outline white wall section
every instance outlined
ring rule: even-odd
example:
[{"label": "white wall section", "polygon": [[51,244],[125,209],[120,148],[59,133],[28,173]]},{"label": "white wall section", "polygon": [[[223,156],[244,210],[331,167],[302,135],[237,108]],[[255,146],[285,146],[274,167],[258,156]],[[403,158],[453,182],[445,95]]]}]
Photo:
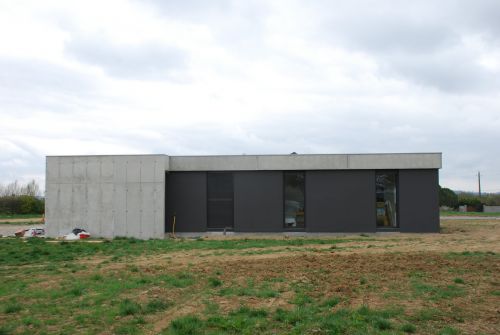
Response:
[{"label": "white wall section", "polygon": [[46,180],[46,216],[47,234],[51,237],[56,237],[69,233],[74,228],[84,228],[95,237],[103,237],[110,238],[118,236],[134,237],[143,239],[164,237],[164,213],[165,171],[168,166],[168,155],[135,155],[133,156],[73,156],[47,157]]}]

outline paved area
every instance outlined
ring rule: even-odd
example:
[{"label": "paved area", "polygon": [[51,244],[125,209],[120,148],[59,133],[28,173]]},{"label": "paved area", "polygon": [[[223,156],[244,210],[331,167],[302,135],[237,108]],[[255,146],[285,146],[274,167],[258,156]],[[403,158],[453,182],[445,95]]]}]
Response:
[{"label": "paved area", "polygon": [[24,224],[20,225],[14,224],[0,224],[0,235],[5,236],[10,236],[14,235],[15,232],[21,229],[36,228],[44,228],[44,224],[32,224],[34,225]]},{"label": "paved area", "polygon": [[443,220],[500,220],[500,216],[441,216],[440,219]]}]

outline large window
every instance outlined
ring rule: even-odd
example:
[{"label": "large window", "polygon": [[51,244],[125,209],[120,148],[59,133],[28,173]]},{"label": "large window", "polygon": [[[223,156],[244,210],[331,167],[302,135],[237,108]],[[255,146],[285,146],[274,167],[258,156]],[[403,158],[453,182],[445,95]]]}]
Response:
[{"label": "large window", "polygon": [[211,172],[207,174],[207,196],[208,204],[207,208],[208,214],[208,229],[218,229],[233,228],[233,205],[234,201],[233,186],[233,177],[232,173],[220,172]]},{"label": "large window", "polygon": [[285,228],[294,229],[301,229],[305,227],[305,176],[304,172],[284,172],[284,224]]},{"label": "large window", "polygon": [[376,217],[377,227],[382,228],[398,228],[397,211],[397,173],[394,171],[378,171],[376,174]]}]

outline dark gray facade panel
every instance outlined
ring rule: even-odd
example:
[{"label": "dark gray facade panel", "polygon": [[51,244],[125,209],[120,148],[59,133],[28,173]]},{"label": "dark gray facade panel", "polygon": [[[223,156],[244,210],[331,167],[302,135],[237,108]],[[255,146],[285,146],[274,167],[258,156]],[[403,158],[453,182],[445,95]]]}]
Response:
[{"label": "dark gray facade panel", "polygon": [[171,172],[166,174],[165,225],[166,232],[172,232],[172,219],[175,212],[176,215],[176,231],[181,232],[203,232],[207,230],[207,181],[205,172]]},{"label": "dark gray facade panel", "polygon": [[311,232],[372,232],[376,231],[375,210],[375,170],[340,170],[338,171],[306,171],[306,197],[305,201],[306,231]]},{"label": "dark gray facade panel", "polygon": [[399,170],[399,210],[400,232],[439,232],[440,228],[439,217],[439,193],[438,188],[439,182],[438,169]]},{"label": "dark gray facade panel", "polygon": [[234,172],[234,230],[241,232],[279,232],[283,231],[283,171],[266,171],[242,172]]}]

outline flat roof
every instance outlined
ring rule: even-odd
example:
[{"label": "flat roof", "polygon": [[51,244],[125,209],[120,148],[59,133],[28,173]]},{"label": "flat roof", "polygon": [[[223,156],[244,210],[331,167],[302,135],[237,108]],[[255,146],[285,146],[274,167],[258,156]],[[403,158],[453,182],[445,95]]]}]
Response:
[{"label": "flat roof", "polygon": [[214,171],[247,170],[339,170],[362,169],[439,169],[442,165],[442,153],[381,153],[379,154],[300,154],[278,155],[228,155],[206,156],[170,156],[169,163],[169,171]]},{"label": "flat roof", "polygon": [[440,169],[442,165],[442,153],[370,153],[366,154],[316,154],[240,155],[214,155],[192,156],[170,156],[162,154],[153,155],[96,155],[74,156],[46,156],[49,157],[69,158],[76,157],[129,157],[137,159],[141,157],[155,156],[165,158],[165,169],[169,171],[235,171],[240,170],[244,171],[267,170],[351,170],[374,169]]}]

